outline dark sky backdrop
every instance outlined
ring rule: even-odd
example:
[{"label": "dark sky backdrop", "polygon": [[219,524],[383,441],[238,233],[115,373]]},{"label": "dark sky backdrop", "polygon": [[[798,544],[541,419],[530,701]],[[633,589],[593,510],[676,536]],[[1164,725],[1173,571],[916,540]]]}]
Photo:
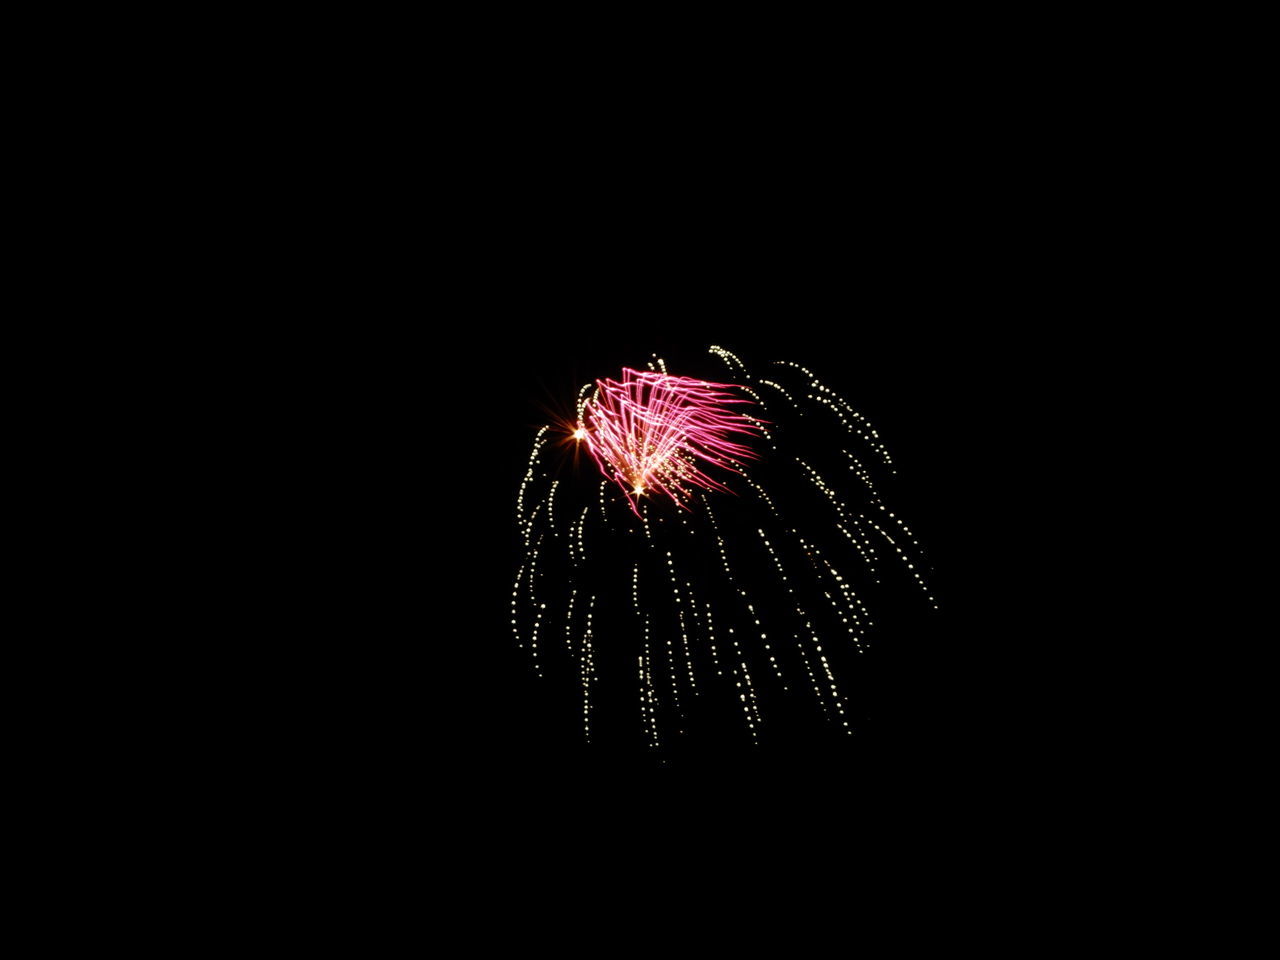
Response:
[{"label": "dark sky backdrop", "polygon": [[[360,279],[350,314],[380,321],[343,364],[316,373],[337,398],[330,418],[351,433],[336,474],[357,477],[357,535],[372,537],[365,556],[343,556],[368,578],[353,594],[351,622],[324,669],[358,687],[348,707],[318,689],[343,750],[382,770],[412,754],[432,769],[512,780],[598,766],[559,735],[512,640],[508,617],[513,571],[514,500],[534,434],[549,407],[570,410],[578,385],[659,353],[673,365],[717,342],[757,366],[777,357],[809,365],[876,424],[900,468],[893,498],[927,550],[942,608],[928,634],[892,637],[886,622],[866,720],[853,746],[807,751],[804,742],[751,763],[849,771],[880,763],[891,771],[1015,769],[1038,749],[1026,706],[1039,700],[1059,659],[1076,653],[1051,634],[1057,612],[1039,596],[1049,525],[1065,492],[1027,452],[1047,444],[1068,461],[1083,451],[1058,439],[1044,416],[1042,381],[1060,379],[1082,311],[1060,251],[1046,251],[1020,225],[1021,209],[1007,202],[997,216],[954,183],[931,192],[906,175],[878,194],[874,218],[854,221],[850,207],[824,233],[788,228],[805,218],[753,221],[744,205],[706,232],[713,210],[683,210],[680,230],[657,231],[662,205],[615,210],[609,229],[591,227],[580,201],[569,219],[559,219],[553,195],[519,191],[519,208],[492,192],[426,272],[447,290],[385,288],[378,273]],[[408,265],[379,257],[378,270],[398,276]],[[796,195],[813,222],[819,198]],[[650,230],[617,239],[633,219]],[[1087,394],[1090,371],[1081,367],[1076,387]]]},{"label": "dark sky backdrop", "polygon": [[[1041,702],[1059,666],[1082,653],[1055,634],[1058,611],[1044,598],[1042,560],[1056,546],[1045,538],[1062,493],[1044,496],[1043,464],[1027,460],[1045,430],[1042,392],[1027,387],[1057,364],[1048,332],[1068,330],[1056,291],[1042,286],[1037,334],[1029,336],[1031,267],[1008,260],[982,269],[971,256],[949,271],[926,259],[927,269],[869,259],[817,287],[809,269],[776,270],[770,265],[704,274],[692,285],[687,271],[610,271],[607,250],[593,259],[552,270],[541,257],[537,269],[466,272],[458,282],[476,295],[450,304],[435,325],[410,324],[376,337],[343,363],[358,369],[348,407],[340,390],[329,420],[348,429],[351,445],[321,444],[339,477],[353,477],[352,502],[336,538],[338,585],[318,592],[313,603],[330,644],[300,638],[297,659],[286,663],[288,681],[309,699],[288,723],[324,725],[309,735],[317,767],[353,783],[375,783],[380,797],[462,787],[482,798],[490,815],[508,817],[529,790],[563,798],[567,785],[605,773],[646,778],[657,768],[643,752],[583,755],[575,730],[556,718],[569,704],[542,692],[512,640],[508,611],[515,568],[514,500],[534,434],[550,408],[571,409],[578,385],[659,354],[673,365],[717,342],[756,366],[776,358],[807,364],[875,423],[900,468],[891,497],[927,551],[940,608],[925,629],[900,631],[883,619],[861,688],[859,736],[837,744],[798,736],[746,755],[742,727],[660,774],[736,771],[784,786],[795,773],[928,798],[1012,783],[1044,752]],[[315,682],[292,675],[298,664],[315,664]],[[313,529],[323,542],[331,531],[321,515]],[[292,735],[278,755],[299,749]]]},{"label": "dark sky backdrop", "polygon": [[[313,592],[297,603],[320,623],[288,639],[264,684],[298,692],[280,708],[286,728],[264,762],[273,766],[309,749],[318,768],[346,785],[375,784],[378,798],[403,794],[495,783],[493,809],[518,815],[522,795],[571,772],[613,769],[648,772],[650,762],[584,756],[556,725],[508,628],[515,493],[546,406],[569,406],[579,384],[659,354],[672,361],[717,342],[756,364],[783,357],[811,366],[875,423],[900,466],[893,498],[927,550],[941,609],[928,631],[895,635],[884,623],[861,732],[853,745],[805,744],[744,760],[736,730],[725,763],[764,771],[823,770],[861,783],[928,782],[953,795],[995,777],[1004,785],[1042,748],[1034,703],[1057,687],[1051,673],[1089,648],[1053,635],[1061,612],[1045,597],[1043,557],[1063,552],[1050,522],[1075,489],[1054,476],[1091,452],[1047,419],[1042,404],[1090,396],[1113,335],[1103,323],[1085,333],[1081,320],[1113,305],[1079,289],[1098,267],[1098,232],[1069,229],[1098,216],[1076,171],[1040,171],[1032,154],[1060,152],[1056,138],[982,154],[960,124],[943,129],[914,111],[896,116],[895,129],[847,143],[844,126],[817,124],[832,140],[818,151],[775,140],[794,162],[776,165],[749,144],[706,163],[691,181],[683,152],[665,157],[665,177],[643,168],[621,176],[589,154],[540,159],[538,143],[462,141],[465,163],[439,178],[369,176],[358,181],[359,208],[384,210],[393,228],[317,231],[342,257],[315,256],[316,272],[295,286],[316,291],[315,330],[289,338],[281,361],[316,381],[291,393],[269,439],[274,449],[317,422],[315,473],[336,482],[300,521],[317,558]],[[1090,570],[1075,548],[1060,565],[1087,598]],[[272,491],[271,511],[290,511],[299,490]],[[318,337],[330,348],[312,361],[305,344]],[[905,132],[924,123],[929,143],[912,142]],[[425,213],[404,203],[406,193],[427,198]],[[1028,451],[1044,446],[1054,458],[1034,462]],[[315,417],[312,396],[330,405]],[[714,769],[714,744],[700,759]],[[631,156],[632,142],[607,147]]]}]

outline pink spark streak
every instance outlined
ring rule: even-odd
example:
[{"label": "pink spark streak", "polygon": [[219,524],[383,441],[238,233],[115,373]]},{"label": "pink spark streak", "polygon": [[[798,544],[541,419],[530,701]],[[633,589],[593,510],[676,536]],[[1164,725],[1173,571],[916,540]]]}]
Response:
[{"label": "pink spark streak", "polygon": [[732,462],[757,458],[750,448],[731,439],[734,434],[753,436],[761,432],[753,417],[733,413],[728,405],[752,402],[732,396],[732,385],[623,368],[621,381],[597,380],[598,393],[584,405],[579,427],[588,450],[603,473],[621,487],[635,513],[639,515],[634,496],[646,493],[664,494],[686,510],[682,499],[692,495],[691,486],[726,491],[730,489],[699,469],[698,460],[737,473]]}]

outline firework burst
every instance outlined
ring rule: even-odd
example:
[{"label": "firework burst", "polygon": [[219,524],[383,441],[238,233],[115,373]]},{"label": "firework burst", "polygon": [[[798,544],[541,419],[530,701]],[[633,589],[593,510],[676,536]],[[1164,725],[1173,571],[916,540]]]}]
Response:
[{"label": "firework burst", "polygon": [[653,749],[687,729],[696,704],[714,700],[735,708],[750,740],[757,740],[769,713],[803,690],[831,723],[852,734],[849,704],[838,679],[867,647],[874,625],[871,601],[886,576],[906,581],[928,605],[937,606],[923,575],[923,556],[912,530],[881,500],[876,473],[893,473],[893,461],[876,431],[852,405],[798,363],[778,362],[759,379],[731,352],[712,346],[709,353],[727,369],[725,382],[671,375],[660,358],[646,371],[624,368],[620,377],[584,385],[577,397],[577,418],[562,439],[585,447],[600,474],[552,480],[547,453],[556,428],[544,427],[537,435],[515,506],[524,552],[512,592],[511,628],[537,674],[571,675],[580,695],[583,735],[592,741],[601,690],[631,691],[634,735]]},{"label": "firework burst", "polygon": [[583,404],[575,438],[583,441],[603,474],[618,484],[637,516],[636,498],[646,495],[664,495],[687,510],[695,487],[726,492],[730,488],[704,473],[698,462],[734,472],[742,461],[757,459],[750,448],[729,438],[735,435],[752,436],[760,434],[759,422],[747,415],[732,413],[732,405],[752,403],[747,399],[733,396],[732,386],[665,374],[624,369],[622,381],[598,380],[594,397]]}]

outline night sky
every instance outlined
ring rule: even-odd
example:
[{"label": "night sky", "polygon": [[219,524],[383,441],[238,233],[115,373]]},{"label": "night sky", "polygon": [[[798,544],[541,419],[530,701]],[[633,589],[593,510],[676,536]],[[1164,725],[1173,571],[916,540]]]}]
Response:
[{"label": "night sky", "polygon": [[[485,135],[459,137],[443,175],[409,150],[406,175],[359,177],[351,218],[317,225],[303,265],[265,306],[290,314],[288,329],[245,348],[279,396],[248,402],[260,433],[227,483],[251,496],[267,533],[245,573],[232,568],[233,591],[247,579],[254,597],[283,594],[269,619],[247,618],[244,661],[231,659],[250,687],[221,708],[255,740],[253,762],[266,778],[308,771],[306,795],[368,794],[373,808],[402,802],[424,811],[437,797],[483,798],[484,823],[526,823],[529,797],[596,799],[576,786],[706,775],[785,792],[799,775],[832,778],[835,799],[886,791],[955,809],[957,798],[984,792],[1016,802],[1027,767],[1058,763],[1048,738],[1089,717],[1088,692],[1060,679],[1109,653],[1106,639],[1061,626],[1071,606],[1095,595],[1095,553],[1107,532],[1072,501],[1116,479],[1086,442],[1092,414],[1067,412],[1119,377],[1108,373],[1122,304],[1089,287],[1092,274],[1121,270],[1130,253],[1099,251],[1103,222],[1078,171],[1041,172],[1036,156],[1061,152],[1055,137],[983,154],[958,126],[933,129],[927,145],[905,135],[929,119],[910,110],[874,141],[825,123],[821,150],[774,143],[793,160],[774,169],[751,144],[693,167],[676,150],[622,176],[614,157],[637,151],[629,135],[567,156],[479,111],[468,122],[504,132],[500,150]],[[801,703],[763,704],[765,737],[753,747],[734,705],[721,703],[658,752],[643,746],[634,675],[612,716],[599,698],[601,737],[584,748],[577,691],[554,677],[535,678],[509,627],[512,586],[521,555],[514,505],[535,432],[552,415],[570,415],[579,385],[663,357],[672,373],[732,379],[705,351],[713,343],[737,353],[757,374],[773,359],[807,365],[873,423],[897,462],[883,499],[909,523],[925,552],[936,612],[903,581],[903,596],[869,597],[877,625],[859,662],[836,666],[857,734],[847,738],[813,723]],[[554,468],[566,486],[599,484],[595,465],[566,456]],[[1068,227],[1092,215],[1087,243]],[[788,500],[778,504],[800,523],[806,509]],[[226,392],[238,398],[244,385],[234,369]]]},{"label": "night sky", "polygon": [[[318,627],[292,637],[267,682],[294,690],[271,764],[300,762],[382,798],[462,790],[500,817],[528,791],[561,798],[574,785],[720,776],[786,791],[794,776],[823,779],[837,799],[852,790],[950,798],[997,784],[1005,792],[1044,751],[1041,698],[1073,648],[1063,643],[1041,568],[1047,519],[1058,509],[1024,459],[1043,428],[1037,394],[1022,387],[1045,359],[1045,337],[1031,346],[976,311],[1009,320],[1023,314],[1017,288],[1006,288],[1003,302],[984,301],[985,281],[958,275],[917,278],[899,270],[865,274],[872,288],[812,292],[796,273],[754,286],[746,274],[699,285],[696,298],[678,283],[617,292],[609,275],[575,288],[561,276],[478,278],[510,289],[451,309],[448,323],[409,335],[398,327],[368,338],[340,366],[318,372],[335,401],[324,415],[316,472],[337,478],[325,494],[342,499],[334,521],[319,506],[306,517],[306,546],[321,569],[305,602]],[[898,607],[874,600],[870,649],[851,670],[835,665],[855,723],[855,737],[841,737],[806,720],[803,702],[793,712],[763,703],[766,737],[753,748],[733,704],[720,703],[692,737],[656,753],[643,747],[635,676],[628,674],[614,720],[599,713],[605,735],[589,750],[582,745],[578,693],[552,677],[537,679],[511,636],[509,601],[521,553],[514,504],[536,430],[553,414],[570,414],[579,385],[662,356],[672,372],[724,377],[722,365],[705,354],[709,343],[731,349],[755,370],[777,358],[808,365],[873,423],[895,458],[898,474],[881,493],[910,525],[925,551],[939,611],[931,612],[917,594]],[[599,483],[595,465],[566,457],[557,474],[566,484]],[[332,379],[344,368],[357,371],[350,381]]]}]

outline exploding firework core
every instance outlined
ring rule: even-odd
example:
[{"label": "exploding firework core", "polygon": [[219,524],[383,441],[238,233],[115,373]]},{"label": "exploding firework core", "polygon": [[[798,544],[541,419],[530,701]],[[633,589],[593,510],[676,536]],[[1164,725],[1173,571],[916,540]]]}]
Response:
[{"label": "exploding firework core", "polygon": [[584,443],[603,474],[620,486],[637,515],[635,496],[665,495],[687,510],[685,501],[692,496],[692,487],[725,491],[729,488],[702,471],[700,462],[734,472],[742,460],[757,459],[750,447],[731,439],[735,436],[749,437],[760,434],[758,419],[734,412],[730,405],[752,403],[732,396],[732,385],[624,368],[621,381],[598,380],[595,395],[583,405],[574,437]]}]

